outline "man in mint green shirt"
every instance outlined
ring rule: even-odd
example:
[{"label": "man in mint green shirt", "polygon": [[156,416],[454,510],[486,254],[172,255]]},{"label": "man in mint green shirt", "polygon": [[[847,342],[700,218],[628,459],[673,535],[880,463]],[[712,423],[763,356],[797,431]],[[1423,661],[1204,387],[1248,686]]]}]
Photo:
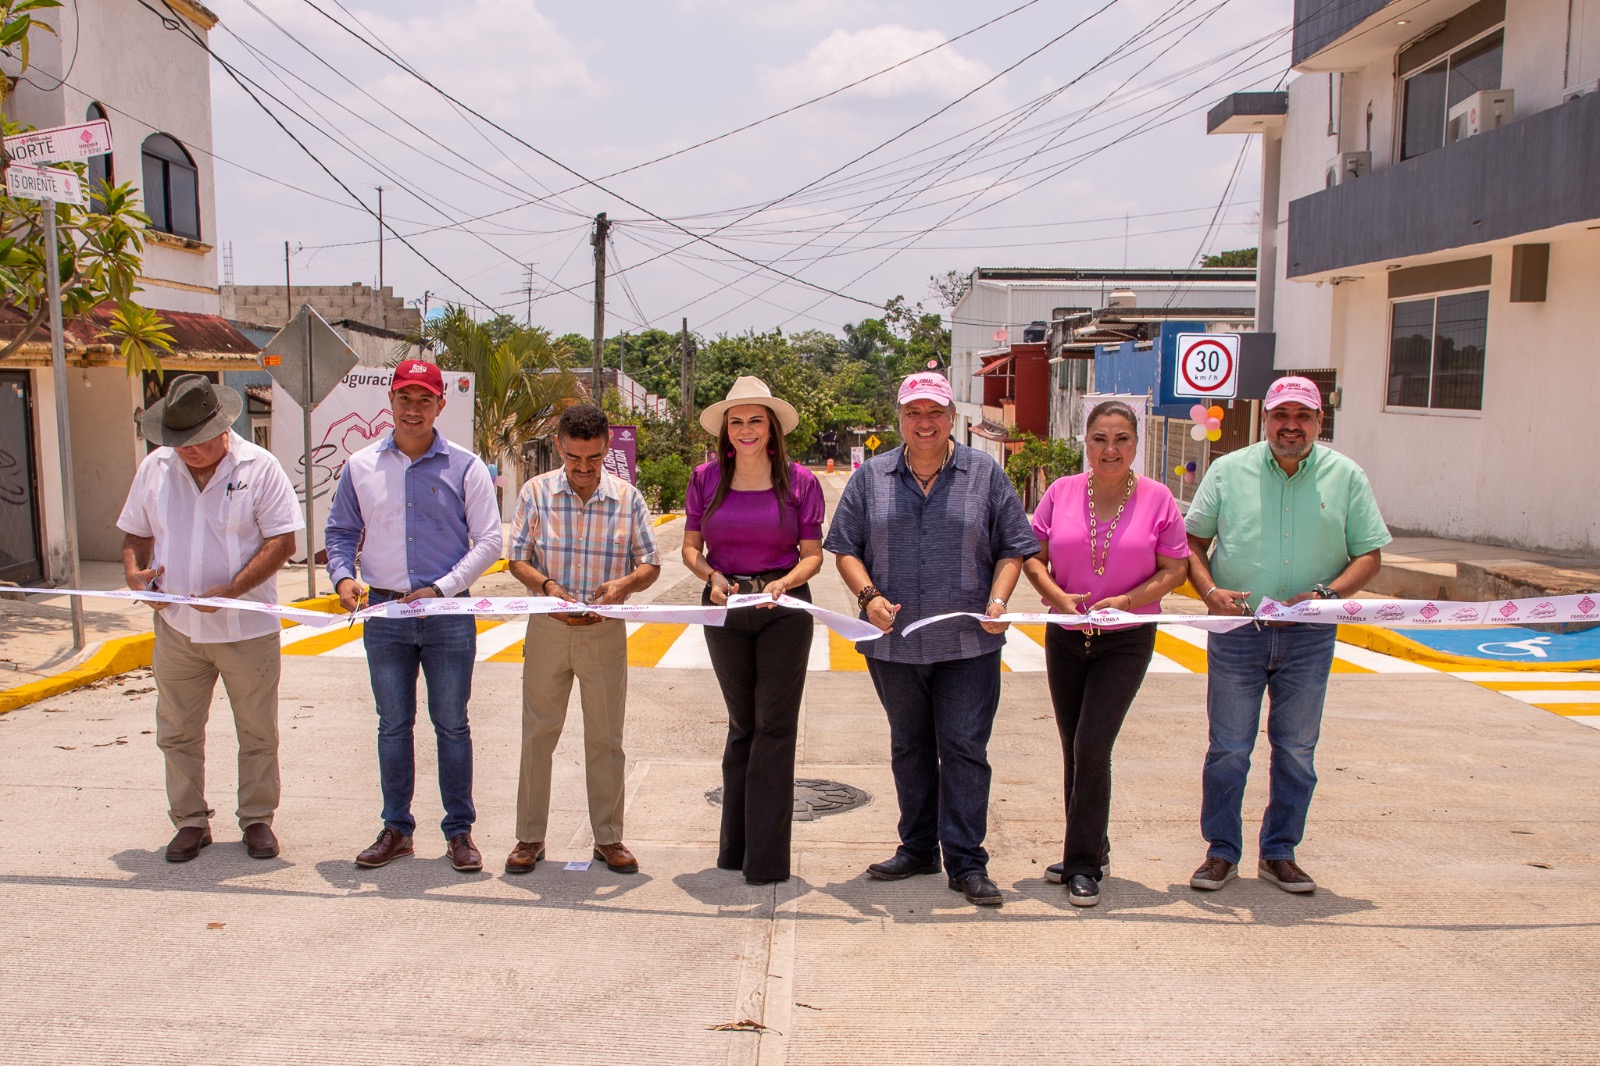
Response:
[{"label": "man in mint green shirt", "polygon": [[[1207,471],[1185,518],[1190,545],[1189,579],[1213,615],[1241,615],[1254,610],[1264,596],[1286,603],[1354,595],[1379,571],[1382,546],[1391,541],[1365,473],[1348,457],[1316,443],[1322,425],[1321,392],[1309,379],[1291,376],[1276,380],[1265,395],[1262,442],[1216,459]],[[1201,829],[1208,842],[1207,857],[1189,881],[1195,889],[1216,890],[1235,878],[1242,853],[1242,799],[1259,727],[1263,692],[1269,694],[1270,793],[1259,836],[1259,876],[1290,892],[1312,893],[1316,883],[1295,862],[1316,780],[1314,757],[1336,637],[1335,625],[1267,622],[1211,634],[1207,643],[1209,745],[1204,767]]]}]

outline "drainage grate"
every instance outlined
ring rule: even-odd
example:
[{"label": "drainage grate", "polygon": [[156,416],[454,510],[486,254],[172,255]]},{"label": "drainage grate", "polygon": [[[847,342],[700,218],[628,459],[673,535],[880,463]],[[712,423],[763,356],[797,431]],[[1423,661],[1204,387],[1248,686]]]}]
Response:
[{"label": "drainage grate", "polygon": [[[868,804],[872,797],[865,790],[838,782],[820,779],[797,779],[795,783],[793,821],[810,821],[823,816],[849,811]],[[706,797],[710,804],[720,806],[723,801],[723,787],[708,790]]]}]

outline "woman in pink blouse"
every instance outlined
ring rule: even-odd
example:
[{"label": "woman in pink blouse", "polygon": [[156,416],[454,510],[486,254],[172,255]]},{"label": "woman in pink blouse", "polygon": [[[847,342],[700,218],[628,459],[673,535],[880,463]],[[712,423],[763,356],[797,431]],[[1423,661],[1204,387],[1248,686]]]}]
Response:
[{"label": "woman in pink blouse", "polygon": [[[1098,404],[1087,417],[1084,451],[1085,473],[1058,479],[1045,491],[1032,520],[1041,550],[1025,564],[1025,572],[1053,613],[1078,614],[1101,607],[1146,614],[1159,613],[1161,597],[1184,581],[1189,550],[1183,523],[1171,493],[1161,483],[1138,475],[1132,468],[1139,436],[1134,411],[1119,400]],[[1063,862],[1048,869],[1048,878],[1065,883],[1071,904],[1090,907],[1099,901],[1099,881],[1109,870],[1109,823],[1112,747],[1154,653],[1155,624],[1096,627],[1063,623],[1047,626],[1045,647],[1047,678],[1063,750],[1066,826]]]},{"label": "woman in pink blouse", "polygon": [[[724,605],[729,594],[759,592],[811,600],[807,583],[820,569],[824,498],[815,475],[787,457],[783,437],[798,425],[798,412],[756,377],[739,377],[725,399],[708,407],[701,415],[702,427],[718,438],[717,458],[697,468],[686,492],[686,528],[681,556],[687,567],[706,582],[702,603]],[[729,732],[723,759],[723,798],[718,867],[742,871],[751,885],[785,881],[789,876],[797,722],[814,628],[809,613],[770,604],[729,612],[724,626],[704,628],[707,647],[728,708]]]}]

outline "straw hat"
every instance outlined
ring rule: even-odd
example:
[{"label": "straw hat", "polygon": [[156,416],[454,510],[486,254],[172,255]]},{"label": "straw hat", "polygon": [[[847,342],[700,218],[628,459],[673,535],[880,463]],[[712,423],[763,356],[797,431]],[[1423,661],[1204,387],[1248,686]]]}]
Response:
[{"label": "straw hat", "polygon": [[799,415],[795,408],[786,401],[773,396],[765,382],[754,376],[741,376],[734,382],[725,399],[707,407],[700,415],[700,422],[703,428],[714,437],[720,435],[726,412],[731,408],[743,405],[762,405],[773,411],[784,436],[793,431],[799,423]]}]

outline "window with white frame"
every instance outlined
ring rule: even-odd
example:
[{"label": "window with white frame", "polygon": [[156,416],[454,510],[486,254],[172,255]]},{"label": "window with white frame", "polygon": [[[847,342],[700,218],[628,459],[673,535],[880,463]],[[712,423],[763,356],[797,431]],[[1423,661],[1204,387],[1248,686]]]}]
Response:
[{"label": "window with white frame", "polygon": [[1592,83],[1600,78],[1600,0],[1570,0],[1567,62],[1565,78],[1566,86],[1573,87]]},{"label": "window with white frame", "polygon": [[1501,88],[1504,31],[1501,26],[1444,54],[1422,69],[1406,74],[1403,86],[1400,157],[1403,161],[1444,146],[1449,109],[1476,92]]},{"label": "window with white frame", "polygon": [[1487,289],[1393,301],[1392,306],[1387,402],[1389,408],[1478,411],[1482,409],[1489,293]]}]

